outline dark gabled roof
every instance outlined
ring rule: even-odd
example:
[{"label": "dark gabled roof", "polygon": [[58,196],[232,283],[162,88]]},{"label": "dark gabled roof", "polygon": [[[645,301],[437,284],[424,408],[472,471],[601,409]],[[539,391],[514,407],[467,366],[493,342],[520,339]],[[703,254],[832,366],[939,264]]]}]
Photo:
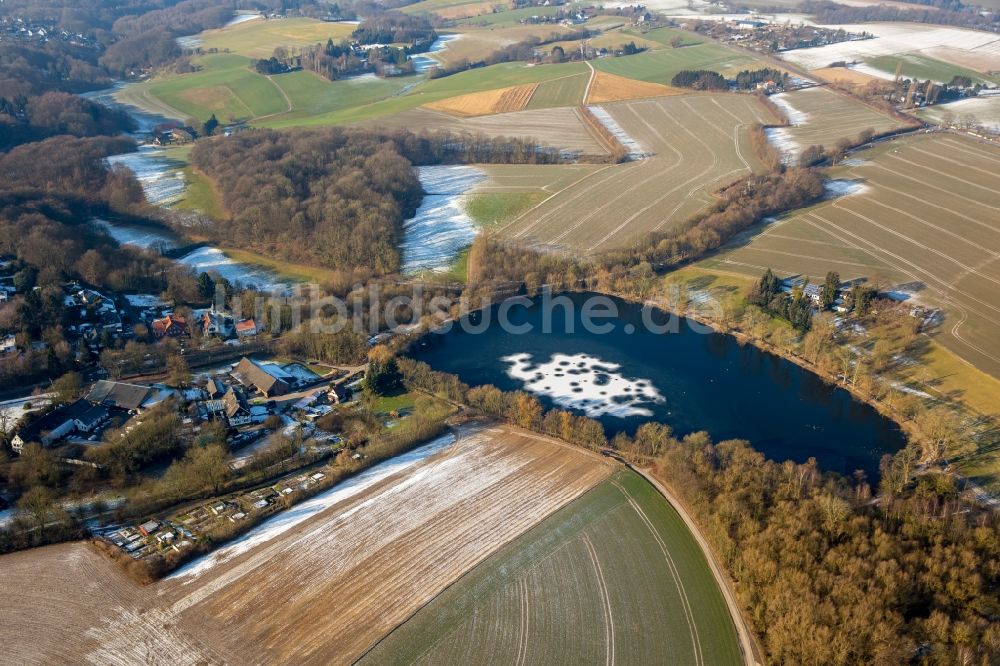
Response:
[{"label": "dark gabled roof", "polygon": [[152,390],[150,387],[106,380],[98,380],[85,399],[92,403],[108,406],[113,406],[128,410],[138,409],[147,398]]},{"label": "dark gabled roof", "polygon": [[92,404],[86,400],[78,400],[73,403],[59,407],[19,429],[17,433],[23,442],[39,442],[43,434],[59,427],[68,421],[78,419],[83,422],[87,423],[99,420],[107,416],[108,412],[106,408]]},{"label": "dark gabled roof", "polygon": [[211,378],[207,381],[205,389],[210,399],[214,399],[223,394],[226,388],[225,384],[215,378]]},{"label": "dark gabled roof", "polygon": [[233,371],[232,376],[245,386],[253,386],[265,394],[269,394],[273,391],[280,393],[286,392],[289,387],[287,383],[270,374],[258,365],[248,358],[244,357]]},{"label": "dark gabled roof", "polygon": [[241,411],[250,412],[241,390],[240,392],[233,386],[225,395],[222,400],[225,406],[225,411],[228,418],[231,418]]}]

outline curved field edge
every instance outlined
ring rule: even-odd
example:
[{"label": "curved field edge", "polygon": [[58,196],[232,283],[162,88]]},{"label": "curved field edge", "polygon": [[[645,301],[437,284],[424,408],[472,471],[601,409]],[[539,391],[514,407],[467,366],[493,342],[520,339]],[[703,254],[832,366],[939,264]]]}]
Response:
[{"label": "curved field edge", "polygon": [[362,658],[360,664],[477,663],[489,660],[517,663],[714,664],[743,664],[732,618],[701,549],[679,515],[649,483],[632,471],[620,471],[518,538],[462,577],[392,632]]}]

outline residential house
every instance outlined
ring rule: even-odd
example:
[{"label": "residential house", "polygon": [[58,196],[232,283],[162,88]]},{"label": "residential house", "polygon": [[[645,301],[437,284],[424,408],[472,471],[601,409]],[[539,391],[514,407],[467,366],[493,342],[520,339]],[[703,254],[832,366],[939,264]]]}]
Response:
[{"label": "residential house", "polygon": [[0,339],[0,355],[3,355],[13,353],[17,351],[17,346],[16,337],[13,335],[8,335]]},{"label": "residential house", "polygon": [[199,325],[202,334],[206,336],[216,336],[226,338],[233,334],[233,319],[228,315],[216,312],[214,309],[203,313],[200,318]]},{"label": "residential house", "polygon": [[221,381],[215,378],[211,378],[206,382],[205,391],[209,399],[215,400],[216,399],[220,399],[227,392],[227,386]]},{"label": "residential house", "polygon": [[247,320],[242,320],[235,325],[235,331],[238,338],[252,337],[258,334],[260,331],[254,319],[245,319]]},{"label": "residential house", "polygon": [[168,315],[161,319],[154,320],[151,324],[151,330],[156,338],[172,337],[176,338],[188,334],[187,322],[183,317],[179,317],[172,315]]},{"label": "residential house", "polygon": [[289,382],[275,375],[274,370],[268,372],[263,365],[257,363],[248,358],[244,357],[233,371],[232,376],[242,385],[247,388],[252,388],[265,397],[271,397],[288,393],[290,389]]}]

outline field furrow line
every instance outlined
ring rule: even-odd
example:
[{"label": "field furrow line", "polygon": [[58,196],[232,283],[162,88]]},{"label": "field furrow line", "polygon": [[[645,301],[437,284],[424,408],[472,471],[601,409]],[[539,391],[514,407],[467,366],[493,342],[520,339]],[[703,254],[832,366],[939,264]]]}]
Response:
[{"label": "field furrow line", "polygon": [[[918,241],[907,235],[890,228],[862,214],[848,208],[835,204],[833,207],[852,215],[885,232],[917,247],[925,251],[932,253],[946,261],[951,263],[965,271],[973,271],[972,267],[966,264],[938,249],[927,245]],[[1000,286],[1000,280],[984,275],[980,276]]]},{"label": "field furrow line", "polygon": [[615,654],[614,619],[609,594],[597,553],[588,535],[584,532],[581,537],[586,547],[595,570],[605,612],[606,627],[606,666],[614,666]]},{"label": "field furrow line", "polygon": [[[1000,191],[959,177],[933,168],[927,165],[921,165],[911,161],[898,155],[893,154],[886,157],[889,159],[899,161],[909,165],[918,169],[929,171],[940,176],[956,180],[966,185],[974,187],[996,195],[1000,196]],[[1000,212],[1000,208],[994,207],[977,201],[975,202]]]},{"label": "field furrow line", "polygon": [[682,605],[688,625],[692,641],[693,653],[697,664],[704,664],[703,654],[700,639],[697,628],[697,623],[687,595],[686,589],[672,556],[663,540],[648,517],[639,505],[623,487],[616,483],[620,491],[627,497],[630,504],[642,520],[656,541],[666,561],[678,590]]}]

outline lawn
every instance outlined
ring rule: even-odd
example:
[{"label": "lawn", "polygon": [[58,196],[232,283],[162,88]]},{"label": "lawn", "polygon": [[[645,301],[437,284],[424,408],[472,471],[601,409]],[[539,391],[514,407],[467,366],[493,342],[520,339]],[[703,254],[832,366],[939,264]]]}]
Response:
[{"label": "lawn", "polygon": [[618,665],[659,663],[724,665],[742,663],[732,620],[700,549],[676,512],[639,475],[623,470],[560,510],[477,566],[421,609],[362,658],[361,664],[446,663],[614,663]]},{"label": "lawn", "polygon": [[625,77],[668,85],[675,74],[682,70],[703,69],[721,71],[751,63],[755,61],[753,57],[739,53],[717,43],[707,42],[679,48],[644,52],[639,54],[614,58],[604,58],[596,60],[593,64],[599,70]]}]

